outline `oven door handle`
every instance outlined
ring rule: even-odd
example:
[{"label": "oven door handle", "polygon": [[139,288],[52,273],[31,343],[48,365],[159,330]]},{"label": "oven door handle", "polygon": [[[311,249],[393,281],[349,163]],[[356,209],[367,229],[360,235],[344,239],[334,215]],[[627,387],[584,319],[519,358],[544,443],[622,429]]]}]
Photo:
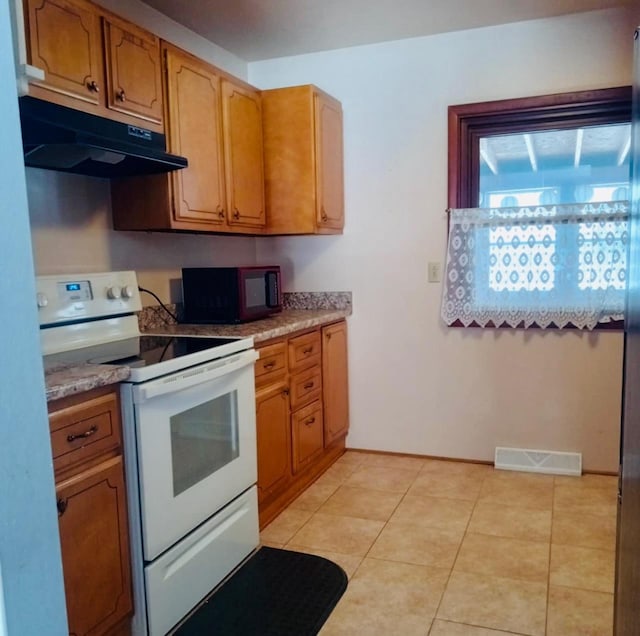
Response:
[{"label": "oven door handle", "polygon": [[214,380],[228,374],[253,364],[258,357],[257,352],[253,349],[224,359],[214,361],[162,378],[134,387],[133,396],[135,403],[141,403],[153,398],[169,393],[173,393]]}]

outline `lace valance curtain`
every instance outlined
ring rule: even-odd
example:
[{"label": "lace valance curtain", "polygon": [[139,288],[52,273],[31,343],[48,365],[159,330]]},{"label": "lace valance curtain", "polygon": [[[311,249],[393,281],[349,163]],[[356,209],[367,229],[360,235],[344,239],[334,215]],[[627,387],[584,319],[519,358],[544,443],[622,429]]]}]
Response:
[{"label": "lace valance curtain", "polygon": [[623,319],[625,303],[629,204],[626,200],[614,202],[490,209],[451,209],[448,247],[441,313],[444,321],[450,325],[458,321],[465,326],[473,325],[558,327],[573,326],[592,329],[597,323]]}]

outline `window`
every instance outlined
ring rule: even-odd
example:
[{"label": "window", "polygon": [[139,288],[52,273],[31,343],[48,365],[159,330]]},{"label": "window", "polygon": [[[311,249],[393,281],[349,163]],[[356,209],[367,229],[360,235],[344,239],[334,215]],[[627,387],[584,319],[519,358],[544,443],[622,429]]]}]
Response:
[{"label": "window", "polygon": [[[473,300],[481,312],[491,306],[497,307],[508,296],[511,305],[524,307],[533,300],[550,309],[568,301],[574,307],[593,301],[596,293],[618,308],[625,286],[627,232],[624,209],[616,205],[614,210],[599,203],[629,199],[629,155],[631,136],[631,88],[619,88],[449,107],[449,208],[507,208],[514,212],[484,218],[473,234],[473,250],[465,256],[474,262],[475,270],[465,265],[466,276],[472,278]],[[539,206],[552,211],[526,221],[515,210],[523,205],[534,210]],[[587,215],[582,221],[578,218],[559,219],[556,214]]]}]

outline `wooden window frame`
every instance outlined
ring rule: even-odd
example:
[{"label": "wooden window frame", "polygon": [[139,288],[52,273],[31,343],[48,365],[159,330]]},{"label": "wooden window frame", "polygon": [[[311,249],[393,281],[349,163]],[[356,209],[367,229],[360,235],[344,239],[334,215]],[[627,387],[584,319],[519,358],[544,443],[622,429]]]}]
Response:
[{"label": "wooden window frame", "polygon": [[[631,86],[610,88],[449,106],[448,111],[448,208],[477,207],[479,196],[480,153],[479,146],[480,138],[492,135],[569,129],[578,127],[632,122],[632,90]],[[622,320],[596,325],[595,330],[619,330],[623,328]],[[457,322],[450,326],[464,326]]]}]

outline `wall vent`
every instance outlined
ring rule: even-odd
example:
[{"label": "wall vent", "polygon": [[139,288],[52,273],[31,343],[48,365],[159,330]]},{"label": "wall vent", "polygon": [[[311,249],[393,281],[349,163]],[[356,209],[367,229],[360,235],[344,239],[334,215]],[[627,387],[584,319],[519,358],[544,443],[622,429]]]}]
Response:
[{"label": "wall vent", "polygon": [[500,469],[562,475],[578,476],[582,474],[582,453],[548,451],[500,447],[495,448],[495,468]]}]

